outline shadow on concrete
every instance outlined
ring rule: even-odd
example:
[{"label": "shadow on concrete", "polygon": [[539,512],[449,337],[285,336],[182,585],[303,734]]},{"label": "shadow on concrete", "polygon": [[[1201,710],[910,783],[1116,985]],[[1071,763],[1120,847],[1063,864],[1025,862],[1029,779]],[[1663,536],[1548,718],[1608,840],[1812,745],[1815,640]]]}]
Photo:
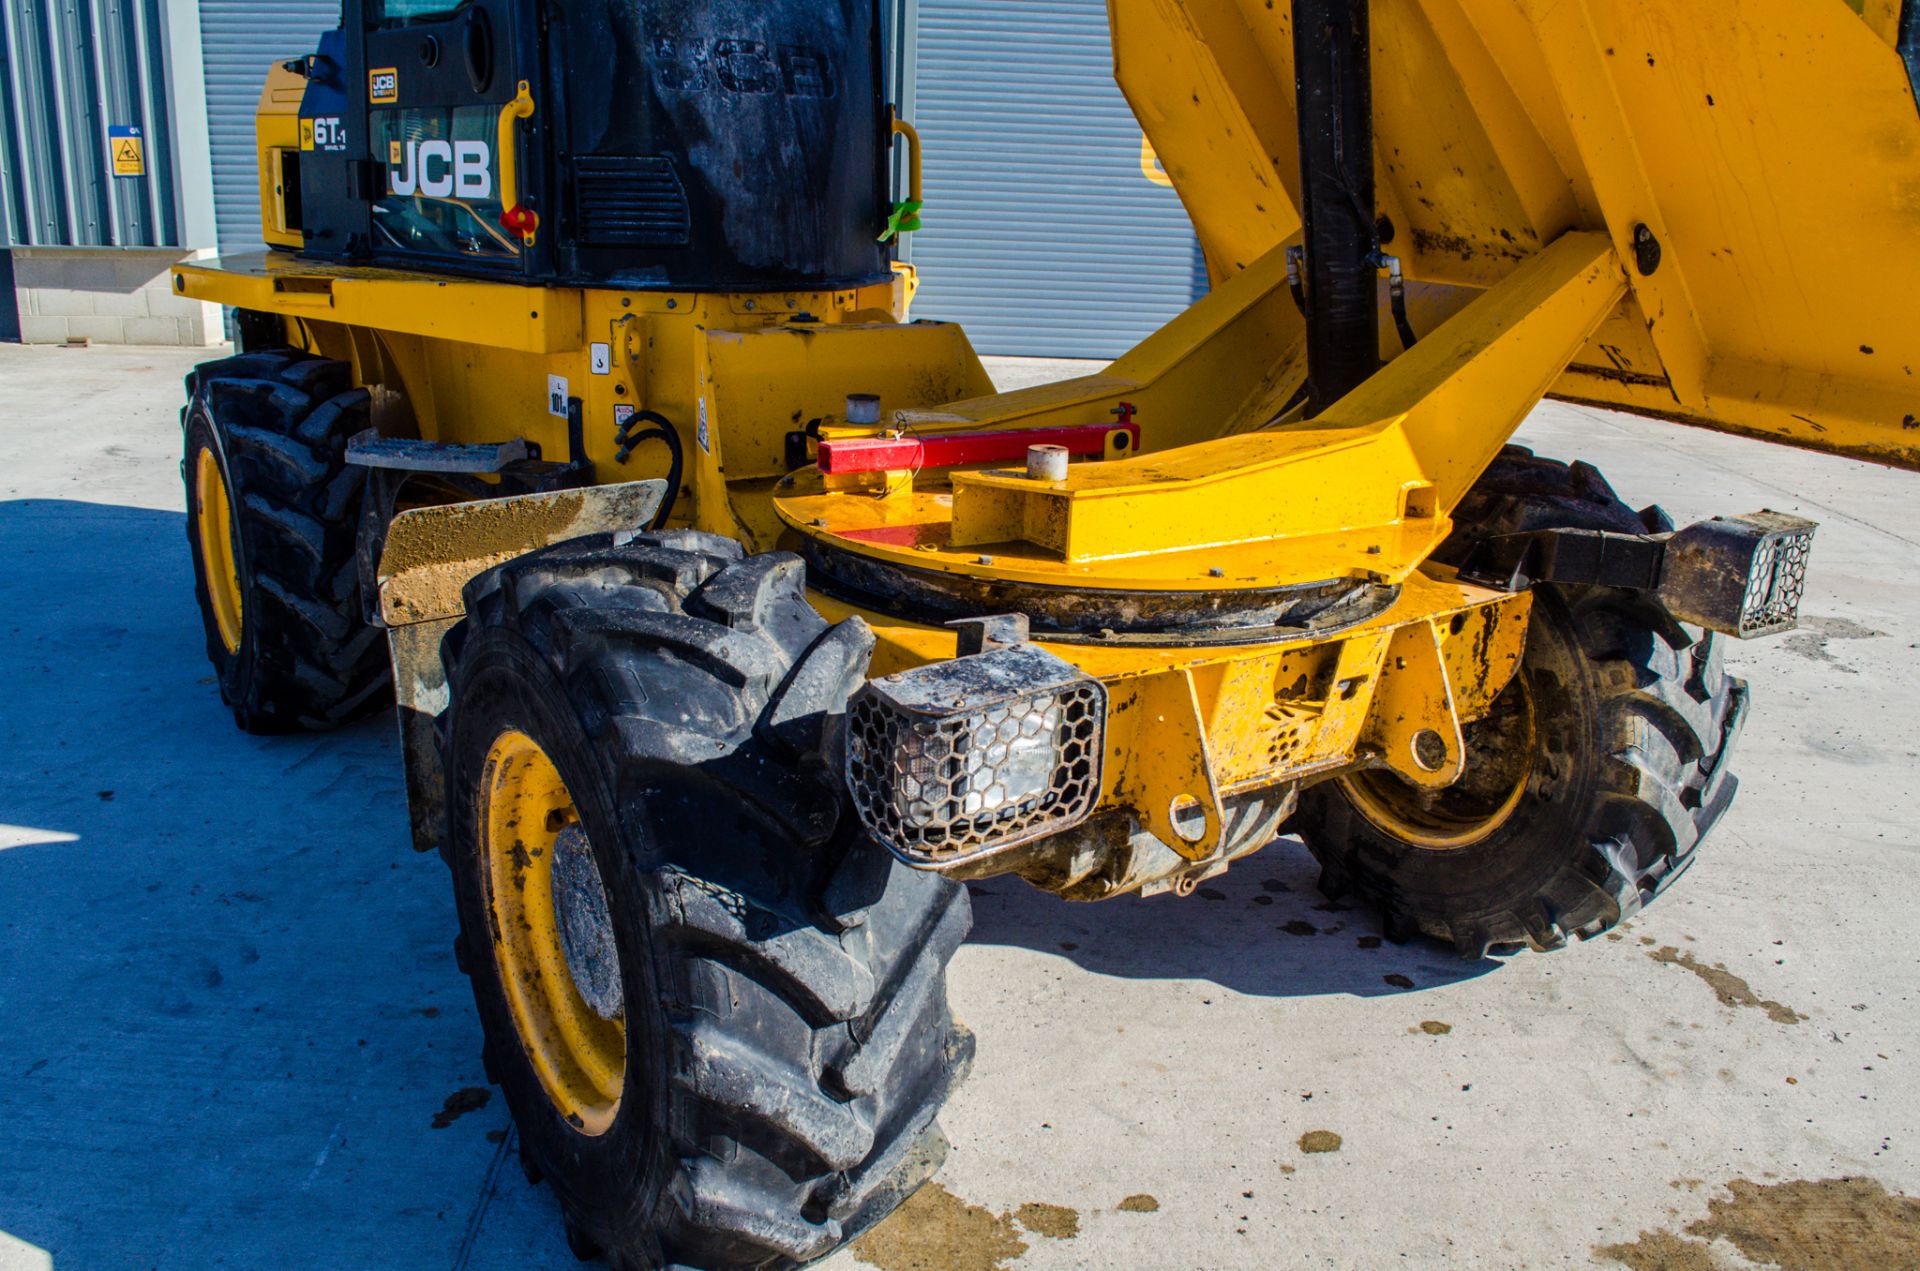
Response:
[{"label": "shadow on concrete", "polygon": [[[56,1267],[569,1266],[555,1203],[505,1159],[507,1116],[499,1097],[441,1130],[431,1124],[449,1094],[485,1084],[470,995],[450,956],[454,919],[444,867],[409,848],[398,744],[388,715],[324,737],[252,738],[237,732],[206,662],[180,513],[63,501],[0,501],[0,748],[0,1102],[0,1230],[52,1253]],[[1389,975],[1423,988],[1485,972],[1434,946],[1359,946],[1379,931],[1368,914],[1324,906],[1305,855],[1285,840],[1189,897],[1071,905],[1010,879],[975,886],[976,941],[1050,951],[1103,976],[1212,981],[1242,993],[1281,996],[1403,993]]]},{"label": "shadow on concrete", "polygon": [[1011,877],[973,884],[975,926],[969,942],[1021,947],[1065,957],[1094,974],[1133,979],[1209,981],[1243,994],[1287,998],[1339,995],[1366,997],[1405,994],[1486,975],[1503,965],[1496,960],[1464,961],[1441,944],[1420,938],[1398,946],[1383,939],[1377,915],[1368,909],[1328,902],[1315,888],[1318,867],[1298,840],[1283,837],[1186,897],[1121,898],[1092,904],[1070,904]]},{"label": "shadow on concrete", "polygon": [[[50,1252],[56,1267],[477,1266],[482,1197],[512,1187],[542,1206],[514,1168],[497,1169],[507,1117],[499,1098],[441,1130],[430,1125],[449,1093],[484,1084],[470,996],[451,959],[453,920],[443,865],[409,850],[397,740],[385,715],[328,737],[252,738],[237,732],[209,677],[180,514],[71,501],[0,501],[0,749],[0,1075],[0,1229]],[[561,1265],[565,1255],[556,1213],[485,1239],[529,1265]]]}]

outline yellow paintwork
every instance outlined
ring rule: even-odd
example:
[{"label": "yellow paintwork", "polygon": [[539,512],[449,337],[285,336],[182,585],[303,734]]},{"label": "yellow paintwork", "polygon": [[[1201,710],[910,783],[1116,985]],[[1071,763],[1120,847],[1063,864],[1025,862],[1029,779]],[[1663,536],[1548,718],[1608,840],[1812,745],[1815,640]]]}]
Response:
[{"label": "yellow paintwork", "polygon": [[1899,22],[1904,0],[1844,0],[1847,4],[1859,14],[1876,36],[1891,46],[1897,45]]},{"label": "yellow paintwork", "polygon": [[[1375,0],[1372,12],[1378,207],[1396,229],[1389,246],[1421,289],[1414,320],[1421,332],[1570,230],[1606,231],[1626,261],[1637,224],[1654,229],[1663,261],[1650,277],[1629,270],[1630,296],[1551,387],[1553,395],[1920,468],[1920,331],[1909,318],[1920,270],[1920,119],[1895,40],[1898,6],[1893,0],[1744,0],[1738,5],[1675,5],[1666,0]],[[1290,6],[1259,0],[1110,0],[1117,79],[1195,223],[1216,287],[1299,234]]]},{"label": "yellow paintwork", "polygon": [[[815,418],[839,418],[847,392],[875,391],[917,407],[990,391],[991,383],[957,327],[903,321],[915,274],[897,270],[890,280],[860,289],[736,295],[544,288],[439,277],[401,270],[324,265],[277,252],[176,266],[176,289],[183,295],[287,316],[294,344],[353,364],[356,382],[377,387],[375,412],[400,401],[394,428],[416,429],[425,440],[480,442],[524,437],[550,459],[569,460],[566,420],[549,412],[548,377],[559,376],[582,402],[586,452],[601,481],[618,482],[666,476],[667,448],[652,442],[617,462],[618,406],[652,409],[672,420],[687,460],[675,519],[739,537],[753,549],[767,550],[781,530],[764,494],[780,471],[784,434]],[[608,374],[592,373],[592,344],[608,346]]]},{"label": "yellow paintwork", "polygon": [[[1396,605],[1372,621],[1329,637],[1276,644],[1203,648],[1143,648],[1129,645],[1041,643],[1049,651],[1108,684],[1109,700],[1102,807],[1128,806],[1154,835],[1192,861],[1208,857],[1219,844],[1223,800],[1264,787],[1313,779],[1360,762],[1382,764],[1414,781],[1427,777],[1398,738],[1415,730],[1402,720],[1430,718],[1434,703],[1451,702],[1456,720],[1481,717],[1520,665],[1531,596],[1501,594],[1462,582],[1435,566],[1410,576]],[[877,636],[870,674],[886,675],[955,656],[957,635],[948,628],[907,622],[816,594],[814,605],[832,621],[861,615]],[[1172,828],[1171,806],[1182,797],[1194,800],[1207,817],[1201,837],[1190,840]],[[1400,654],[1401,634],[1409,632],[1438,648],[1440,657],[1423,662]],[[1451,753],[1459,754],[1457,724],[1450,726]]]},{"label": "yellow paintwork", "polygon": [[492,742],[481,778],[478,824],[486,841],[471,846],[481,857],[494,931],[493,952],[520,1043],[556,1110],[586,1135],[601,1135],[613,1124],[624,1091],[627,1043],[624,1019],[603,1020],[584,1002],[567,966],[554,907],[552,861],[557,833],[579,820],[569,790],[546,752],[527,734],[509,728]]},{"label": "yellow paintwork", "polygon": [[[1058,585],[1164,589],[1269,586],[1351,577],[1403,581],[1450,530],[1450,510],[1625,291],[1611,246],[1598,235],[1572,234],[1543,251],[1351,395],[1314,419],[1111,462],[1076,465],[1061,482],[1033,482],[1021,471],[956,472],[949,499],[932,493],[879,501],[851,501],[827,492],[778,498],[779,513],[796,528],[825,520],[825,530],[850,551],[925,569]],[[1151,438],[1159,419],[1143,405],[1143,437]]]},{"label": "yellow paintwork", "polygon": [[[1717,8],[1641,0],[1373,0],[1372,11],[1378,205],[1406,274],[1417,344],[1403,353],[1383,307],[1383,371],[1309,421],[1295,403],[1305,378],[1304,325],[1286,285],[1286,248],[1300,236],[1290,5],[1262,0],[1109,0],[1117,77],[1144,130],[1143,173],[1164,171],[1192,216],[1213,282],[1210,293],[1097,375],[998,395],[956,327],[905,321],[916,274],[854,290],[736,295],[544,288],[303,263],[286,254],[177,268],[183,295],[283,315],[295,345],[350,362],[383,430],[439,441],[532,440],[545,458],[590,460],[602,484],[665,475],[667,448],[649,441],[621,465],[613,451],[619,408],[657,410],[680,436],[687,464],[672,521],[737,537],[751,552],[824,539],[837,549],[921,571],[1059,587],[1191,592],[1353,579],[1400,586],[1389,611],[1337,635],[1241,648],[1149,648],[1117,643],[1049,646],[1110,687],[1104,797],[1195,863],[1218,848],[1225,804],[1240,793],[1381,766],[1410,788],[1439,790],[1461,772],[1464,724],[1486,715],[1524,648],[1528,600],[1468,586],[1428,560],[1468,488],[1542,395],[1553,394],[1920,467],[1920,333],[1906,316],[1920,264],[1920,118],[1897,53],[1894,0],[1752,0]],[[1041,484],[1020,466],[824,477],[811,466],[787,472],[786,435],[808,428],[843,438],[846,395],[879,393],[885,434],[1114,423],[1124,404],[1136,410],[1142,445]],[[955,655],[954,633],[866,611],[879,636],[875,675]],[[569,455],[564,417],[549,411],[550,377],[583,404],[584,454]],[[286,104],[269,88],[261,116],[262,147],[285,144]],[[1657,269],[1640,268],[1635,237],[1643,225],[1662,249]],[[829,618],[856,611],[816,594]]]},{"label": "yellow paintwork", "polygon": [[211,448],[201,447],[195,460],[195,525],[211,610],[220,639],[230,655],[239,652],[243,631],[244,607],[238,573],[232,504],[218,457]]},{"label": "yellow paintwork", "polygon": [[301,234],[287,224],[285,180],[285,158],[313,148],[310,126],[303,129],[298,114],[308,81],[277,62],[270,67],[259,103],[256,121],[259,200],[262,216],[263,241],[271,246],[299,248],[303,242]]}]

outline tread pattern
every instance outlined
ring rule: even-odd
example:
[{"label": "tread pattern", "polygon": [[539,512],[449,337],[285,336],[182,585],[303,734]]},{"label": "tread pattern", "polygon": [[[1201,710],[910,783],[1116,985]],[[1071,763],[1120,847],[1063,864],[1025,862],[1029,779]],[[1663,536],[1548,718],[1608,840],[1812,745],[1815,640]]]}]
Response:
[{"label": "tread pattern", "polygon": [[[577,539],[517,559],[475,578],[465,593],[469,618],[449,633],[444,650],[454,694],[443,736],[456,732],[473,631],[503,629],[520,637],[555,669],[575,716],[608,766],[623,809],[649,828],[626,844],[652,905],[648,923],[670,1062],[667,1120],[655,1132],[672,1163],[669,1179],[643,1213],[591,1202],[569,1184],[567,1161],[534,1158],[529,1169],[555,1182],[571,1233],[624,1269],[680,1263],[715,1268],[791,1266],[826,1254],[910,1194],[938,1165],[936,1113],[971,1061],[972,1040],[947,1007],[944,969],[971,925],[967,894],[958,884],[905,867],[859,833],[821,751],[864,673],[873,636],[857,618],[832,628],[805,602],[803,564],[787,553],[745,557],[733,541],[687,530]],[[489,967],[487,932],[466,930],[463,965]],[[493,1071],[517,1061],[512,1033],[487,1038]]]},{"label": "tread pattern", "polygon": [[[1748,687],[1722,668],[1720,636],[1683,625],[1645,595],[1605,588],[1539,587],[1535,621],[1555,623],[1577,642],[1581,673],[1590,679],[1601,741],[1597,777],[1572,844],[1530,844],[1548,865],[1524,888],[1493,903],[1438,897],[1404,885],[1407,849],[1364,821],[1331,782],[1306,791],[1295,826],[1322,865],[1321,889],[1334,899],[1357,893],[1380,908],[1388,935],[1399,940],[1418,931],[1452,943],[1465,958],[1520,944],[1546,951],[1600,935],[1636,913],[1685,871],[1700,843],[1732,801],[1738,784],[1726,761],[1744,721]],[[1620,501],[1598,472],[1585,463],[1564,464],[1509,446],[1459,508],[1457,531],[1437,556],[1457,563],[1486,535],[1544,528],[1587,528],[1639,532],[1672,526],[1659,507],[1635,513]]]},{"label": "tread pattern", "polygon": [[[196,419],[204,419],[217,439],[236,509],[245,601],[243,648],[238,656],[227,653],[201,594],[210,657],[221,670],[222,693],[243,729],[258,733],[329,729],[384,706],[390,691],[390,665],[381,632],[369,623],[356,567],[355,546],[365,473],[345,462],[346,443],[368,423],[368,393],[352,385],[347,364],[277,348],[206,363],[189,374],[183,423],[192,439]],[[195,552],[199,550],[192,516],[186,530]],[[182,467],[192,507],[193,471]]]}]

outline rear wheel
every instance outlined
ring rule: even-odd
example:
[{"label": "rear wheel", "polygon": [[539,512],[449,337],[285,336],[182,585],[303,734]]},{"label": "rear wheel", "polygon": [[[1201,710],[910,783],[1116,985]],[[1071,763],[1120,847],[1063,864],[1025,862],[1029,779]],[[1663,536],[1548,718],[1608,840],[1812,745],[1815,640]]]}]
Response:
[{"label": "rear wheel", "polygon": [[906,868],[859,832],[831,772],[838,718],[864,675],[872,636],[858,620],[830,628],[805,601],[800,560],[787,554],[743,558],[736,543],[710,535],[674,533],[581,539],[530,554],[480,576],[467,588],[468,615],[444,644],[452,696],[444,727],[452,865],[461,922],[458,950],[479,1004],[488,1074],[504,1089],[530,1173],[554,1184],[575,1250],[627,1267],[788,1267],[823,1255],[892,1209],[936,1169],[945,1149],[934,1116],[971,1059],[971,1039],[947,1007],[944,968],[970,925],[966,893],[955,883]]},{"label": "rear wheel", "polygon": [[188,512],[187,528],[208,650],[223,696],[242,728],[261,734],[333,727],[385,704],[390,676],[384,641],[369,621],[354,556],[364,473],[344,462],[347,438],[367,425],[367,393],[351,385],[346,365],[283,349],[242,355],[198,367],[188,379],[183,472]]},{"label": "rear wheel", "polygon": [[[1380,907],[1391,935],[1422,933],[1453,943],[1466,957],[1517,944],[1546,950],[1600,934],[1636,912],[1686,869],[1699,843],[1731,802],[1737,785],[1725,762],[1745,713],[1746,686],[1722,670],[1718,637],[1681,625],[1645,595],[1605,588],[1537,586],[1523,664],[1486,717],[1464,728],[1467,766],[1455,786],[1430,792],[1380,768],[1349,774],[1306,791],[1294,827],[1322,864],[1322,889],[1335,899],[1355,893]],[[1553,527],[1638,531],[1659,525],[1660,513],[1635,514],[1585,465],[1568,466],[1510,449],[1460,508],[1460,530],[1442,553],[1456,560],[1487,534]]]}]

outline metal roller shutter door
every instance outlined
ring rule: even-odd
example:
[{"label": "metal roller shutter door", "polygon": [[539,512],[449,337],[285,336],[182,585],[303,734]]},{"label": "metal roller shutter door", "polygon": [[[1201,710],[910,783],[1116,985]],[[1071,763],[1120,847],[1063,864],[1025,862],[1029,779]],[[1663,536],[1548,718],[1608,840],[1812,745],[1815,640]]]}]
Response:
[{"label": "metal roller shutter door", "polygon": [[221,254],[262,249],[254,118],[267,74],[273,64],[316,50],[320,33],[340,26],[341,0],[199,0],[218,246]]},{"label": "metal roller shutter door", "polygon": [[919,0],[914,119],[925,141],[926,229],[914,235],[910,252],[925,281],[914,315],[962,322],[982,353],[1111,358],[1126,350],[1189,305],[1204,281],[1191,225],[1174,190],[1146,180],[1141,167],[1141,132],[1113,78],[1106,6],[1099,0]]}]

